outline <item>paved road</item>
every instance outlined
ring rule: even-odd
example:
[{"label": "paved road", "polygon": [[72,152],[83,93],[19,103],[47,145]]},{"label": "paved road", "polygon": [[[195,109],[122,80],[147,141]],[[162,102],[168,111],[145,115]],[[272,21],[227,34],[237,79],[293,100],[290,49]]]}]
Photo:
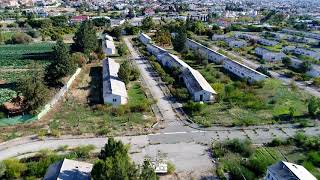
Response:
[{"label": "paved road", "polygon": [[131,58],[137,66],[145,83],[147,87],[150,91],[152,95],[153,98],[157,101],[157,105],[160,111],[162,116],[161,118],[164,122],[162,123],[164,127],[164,128],[160,130],[163,132],[180,131],[191,130],[191,129],[183,125],[182,121],[177,121],[178,118],[176,113],[173,108],[170,101],[170,96],[166,95],[164,91],[163,92],[163,88],[165,88],[163,83],[159,82],[159,78],[156,71],[154,71],[148,60],[141,56],[138,52],[133,46],[131,42],[131,37],[125,37],[124,40],[126,44],[127,45],[132,57]]},{"label": "paved road", "polygon": [[[172,144],[149,144],[148,136],[142,135],[143,136],[125,137],[118,137],[121,141],[127,144],[130,144],[130,150],[129,154],[135,162],[141,164],[146,156],[156,159],[158,157],[164,156],[164,159],[169,161],[175,164],[178,171],[184,171],[203,170],[207,170],[212,167],[212,163],[208,155],[207,147],[199,144],[193,143],[187,143],[183,142]],[[90,144],[94,145],[98,150],[103,147],[106,142],[107,142],[107,138],[81,138],[81,139],[69,137],[70,138],[56,139],[48,139],[41,141],[31,141],[27,143],[21,144],[15,143],[15,146],[8,146],[0,151],[0,160],[19,155],[22,157],[27,156],[29,152],[33,152],[37,151],[41,149],[56,149],[63,145],[67,145],[70,147],[75,147],[81,145],[86,145]],[[7,145],[2,145],[3,147]]]},{"label": "paved road", "polygon": [[[299,81],[294,81],[297,86],[297,87],[314,96],[319,97],[320,97],[320,93],[316,88],[308,86],[306,83]],[[259,63],[252,61],[251,61],[247,59],[235,52],[231,51],[226,51],[230,54],[241,59],[242,63],[254,69],[256,69],[261,66]],[[268,70],[273,78],[279,79],[280,80],[284,82],[284,84],[289,84],[294,80],[285,76],[278,73],[277,72]],[[211,48],[216,51],[223,48],[216,47],[218,46],[211,45]],[[224,48],[223,50],[225,50]]]}]

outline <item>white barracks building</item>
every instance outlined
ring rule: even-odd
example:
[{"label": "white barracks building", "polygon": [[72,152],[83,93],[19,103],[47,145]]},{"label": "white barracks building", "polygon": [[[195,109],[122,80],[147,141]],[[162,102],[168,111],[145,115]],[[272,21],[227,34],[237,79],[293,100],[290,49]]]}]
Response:
[{"label": "white barracks building", "polygon": [[120,65],[110,58],[106,58],[108,59],[103,60],[103,96],[104,104],[108,104],[117,105],[126,104],[128,101],[128,97],[125,84],[126,83],[122,82],[118,76],[118,72],[120,67]]}]

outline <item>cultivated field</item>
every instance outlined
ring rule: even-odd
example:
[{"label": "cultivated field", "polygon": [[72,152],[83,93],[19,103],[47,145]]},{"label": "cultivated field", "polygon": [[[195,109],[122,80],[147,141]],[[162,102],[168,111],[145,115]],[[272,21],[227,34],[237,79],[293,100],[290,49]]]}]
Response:
[{"label": "cultivated field", "polygon": [[[9,101],[12,97],[16,96],[15,87],[16,89],[16,84],[19,78],[23,77],[29,73],[27,72],[33,69],[32,65],[38,65],[43,68],[50,63],[51,57],[52,48],[54,45],[54,43],[34,43],[30,44],[5,45],[0,45],[0,106],[5,102]],[[0,119],[6,116],[0,111]]]}]

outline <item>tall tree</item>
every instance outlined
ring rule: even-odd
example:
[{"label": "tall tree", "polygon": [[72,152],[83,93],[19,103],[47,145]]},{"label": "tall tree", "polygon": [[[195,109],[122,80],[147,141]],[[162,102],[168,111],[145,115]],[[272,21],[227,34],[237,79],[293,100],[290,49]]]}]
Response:
[{"label": "tall tree", "polygon": [[155,25],[153,19],[154,18],[147,16],[149,17],[145,17],[142,21],[142,28],[143,30],[148,31],[154,27]]},{"label": "tall tree", "polygon": [[96,33],[96,31],[93,26],[93,23],[90,21],[86,21],[82,23],[78,30],[75,34],[74,38],[74,47],[76,51],[80,51],[88,55],[93,51],[95,51],[98,47],[98,41]]},{"label": "tall tree", "polygon": [[194,27],[193,27],[196,34],[201,35],[202,35],[203,31],[204,33],[206,29],[205,30],[205,26],[204,23],[200,21],[196,21],[194,24]]},{"label": "tall tree", "polygon": [[320,100],[316,98],[314,98],[314,97],[310,99],[308,103],[308,111],[311,116],[315,116],[319,114],[320,110]]},{"label": "tall tree", "polygon": [[95,163],[92,170],[91,175],[94,180],[129,180],[138,179],[137,177],[139,176],[139,172],[134,163],[132,163],[130,158],[128,154],[128,146],[124,145],[121,141],[117,141],[112,138],[108,138],[108,142],[102,150],[99,156],[99,160]]},{"label": "tall tree", "polygon": [[172,39],[172,44],[174,48],[174,50],[178,51],[179,52],[183,52],[181,51],[186,50],[186,44],[185,46],[187,38],[186,30],[184,28],[180,28],[173,38]]},{"label": "tall tree", "polygon": [[62,39],[58,39],[57,43],[54,47],[53,58],[54,58],[54,62],[49,65],[46,69],[45,79],[48,84],[51,85],[55,86],[61,84],[61,79],[66,76],[71,74],[75,71],[76,67],[76,66],[75,62],[71,60],[70,56],[69,47],[64,43]]},{"label": "tall tree", "polygon": [[119,78],[123,80],[126,83],[124,84],[128,84],[130,80],[131,70],[130,66],[128,61],[124,61],[120,66],[118,74]]},{"label": "tall tree", "polygon": [[35,114],[38,112],[38,108],[45,104],[46,100],[47,100],[48,90],[43,81],[43,72],[38,69],[41,69],[34,64],[32,68],[34,68],[34,70],[29,73],[30,74],[20,79],[17,88],[18,93],[22,95],[25,99],[27,103],[27,109],[31,114]]}]

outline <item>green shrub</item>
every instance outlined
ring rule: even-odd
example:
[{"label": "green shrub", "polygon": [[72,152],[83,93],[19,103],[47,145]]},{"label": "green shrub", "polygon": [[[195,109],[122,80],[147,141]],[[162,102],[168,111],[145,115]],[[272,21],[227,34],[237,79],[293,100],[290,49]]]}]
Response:
[{"label": "green shrub", "polygon": [[0,178],[4,178],[5,173],[6,171],[6,167],[4,163],[0,161]]},{"label": "green shrub", "polygon": [[31,42],[32,42],[32,37],[27,34],[23,33],[17,33],[13,35],[10,41],[7,42],[10,44],[27,44]]},{"label": "green shrub", "polygon": [[83,146],[79,146],[75,148],[73,152],[77,155],[78,158],[88,158],[90,156],[90,152],[95,149],[95,146],[93,145],[87,145]]},{"label": "green shrub", "polygon": [[4,164],[6,168],[5,175],[6,178],[11,179],[19,178],[22,174],[23,172],[27,170],[27,169],[26,165],[22,163],[17,159],[11,158],[12,159],[7,159],[3,161]]},{"label": "green shrub", "polygon": [[190,94],[189,94],[187,89],[186,88],[182,88],[176,87],[178,88],[171,88],[170,90],[173,96],[176,97],[177,100],[180,101],[185,101],[190,100]]},{"label": "green shrub", "polygon": [[279,146],[282,145],[282,141],[278,138],[274,138],[269,144],[268,142],[268,146],[273,147]]},{"label": "green shrub", "polygon": [[225,148],[224,144],[223,144],[219,142],[215,143],[213,143],[212,146],[212,153],[213,157],[218,158],[222,157],[227,153],[227,149]]},{"label": "green shrub", "polygon": [[119,56],[121,56],[126,55],[128,51],[127,46],[122,43],[117,47],[119,48],[117,48]]},{"label": "green shrub", "polygon": [[204,105],[197,102],[190,101],[183,106],[183,107],[186,112],[190,114],[196,114],[200,112],[201,112],[202,108],[203,110]]},{"label": "green shrub", "polygon": [[80,67],[84,67],[82,66],[87,63],[88,60],[87,59],[86,55],[82,53],[78,52],[74,53],[73,53],[71,57],[71,60],[77,64],[79,68]]},{"label": "green shrub", "polygon": [[234,139],[226,142],[226,146],[229,150],[233,152],[238,153],[246,157],[249,157],[253,152],[254,151],[251,145],[251,141],[247,140],[249,139],[242,140],[238,139]]},{"label": "green shrub", "polygon": [[311,153],[310,151],[307,155],[307,160],[310,162],[315,166],[316,166],[320,167],[320,152],[312,151]]},{"label": "green shrub", "polygon": [[176,169],[174,164],[170,162],[168,162],[167,165],[167,170],[168,174],[173,174],[174,173]]}]

